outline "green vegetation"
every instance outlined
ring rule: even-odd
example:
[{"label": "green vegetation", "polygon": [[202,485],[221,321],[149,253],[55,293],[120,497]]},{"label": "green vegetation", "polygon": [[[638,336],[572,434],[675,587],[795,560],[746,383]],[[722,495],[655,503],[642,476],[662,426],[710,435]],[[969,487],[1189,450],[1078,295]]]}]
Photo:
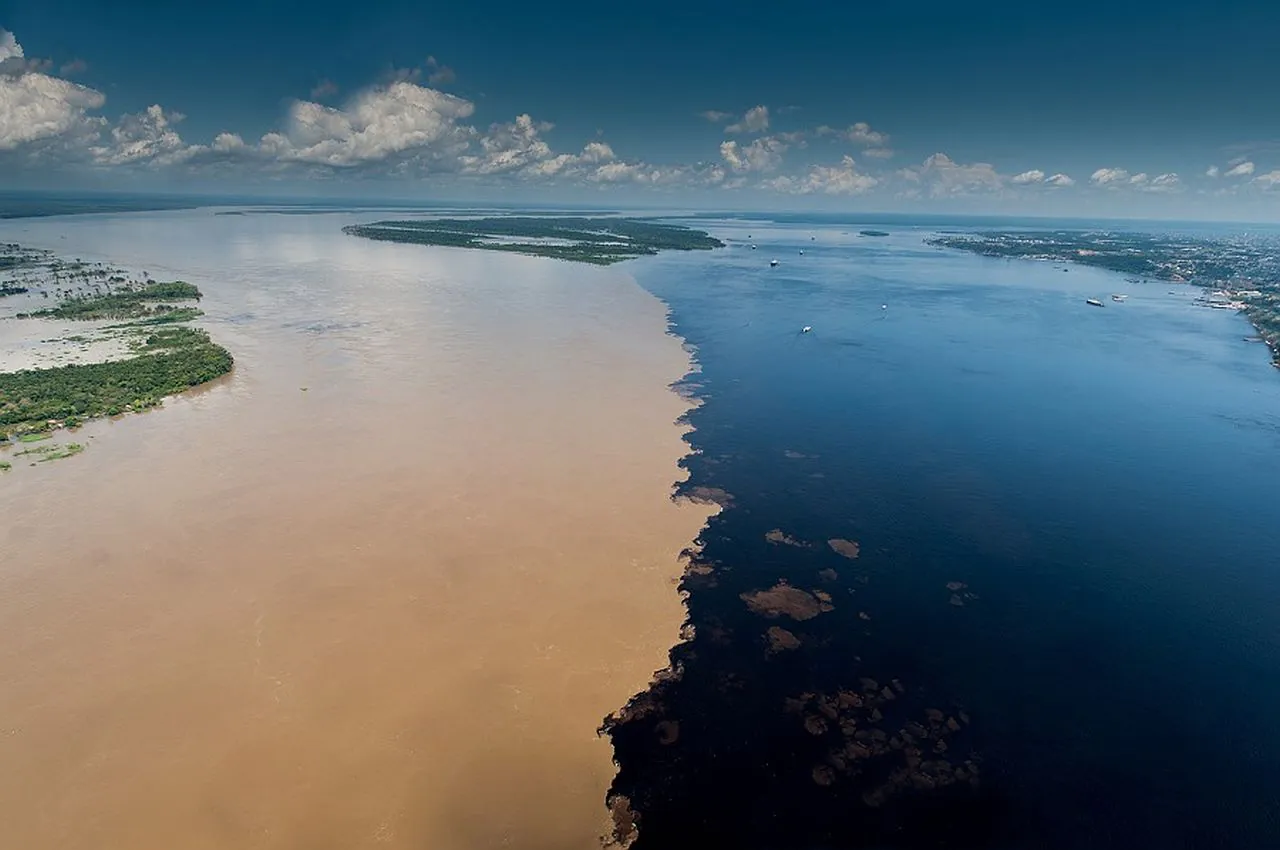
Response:
[{"label": "green vegetation", "polygon": [[68,444],[43,446],[18,452],[15,456],[37,456],[37,462],[44,462],[62,459],[76,455],[84,451],[84,445],[77,443],[66,443]]},{"label": "green vegetation", "polygon": [[[16,314],[18,318],[49,318],[79,320],[126,320],[122,323],[96,328],[90,336],[70,335],[43,342],[79,343],[83,352],[92,344],[114,338],[127,344],[129,358],[99,363],[85,363],[0,374],[0,445],[11,435],[24,444],[48,439],[58,428],[75,429],[88,419],[155,407],[165,398],[225,374],[233,368],[232,354],[212,342],[204,331],[182,325],[204,314],[192,304],[177,306],[168,302],[199,301],[203,294],[195,285],[182,281],[156,282],[145,272],[136,277],[106,264],[62,259],[50,252],[7,243],[0,244],[0,285],[6,294],[29,294],[58,299],[55,307]],[[55,459],[79,452],[83,447],[72,444],[28,450],[44,459]]]},{"label": "green vegetation", "polygon": [[12,469],[12,463],[5,461],[0,461],[0,472],[6,472]]},{"label": "green vegetation", "polygon": [[[144,285],[124,288],[102,294],[75,296],[64,301],[56,307],[22,315],[29,317],[44,317],[81,320],[128,319],[146,317],[163,317],[167,314],[179,310],[191,311],[195,308],[177,308],[158,302],[168,300],[199,300],[202,294],[196,286],[182,281],[168,282],[148,282]],[[180,322],[186,319],[173,319]]]},{"label": "green vegetation", "polygon": [[523,217],[512,216],[472,219],[425,219],[386,221],[365,225],[350,225],[343,229],[345,233],[374,240],[501,251],[606,265],[657,253],[662,250],[708,250],[724,246],[723,242],[702,231],[655,221],[620,218],[554,217]]},{"label": "green vegetation", "polygon": [[184,327],[162,327],[145,337],[136,348],[137,356],[124,360],[0,374],[0,432],[26,432],[44,430],[50,420],[79,424],[82,419],[140,410],[158,405],[163,397],[181,392],[229,372],[234,364],[231,353],[211,342],[205,331]]},{"label": "green vegetation", "polygon": [[166,305],[159,305],[151,316],[121,327],[138,327],[180,323],[191,321],[204,315],[203,311],[198,308],[188,307],[171,308]]}]

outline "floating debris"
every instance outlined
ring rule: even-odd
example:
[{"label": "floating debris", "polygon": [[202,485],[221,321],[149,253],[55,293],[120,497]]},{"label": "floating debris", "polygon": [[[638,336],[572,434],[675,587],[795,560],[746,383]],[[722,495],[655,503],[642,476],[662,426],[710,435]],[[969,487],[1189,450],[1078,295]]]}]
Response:
[{"label": "floating debris", "polygon": [[842,556],[849,559],[855,559],[859,557],[860,547],[858,543],[850,540],[839,538],[834,538],[827,541],[829,546],[833,551]]},{"label": "floating debris", "polygon": [[772,589],[742,593],[740,597],[752,612],[771,618],[786,616],[798,621],[811,619],[825,612],[834,610],[834,606],[829,602],[823,602],[811,593],[779,581]]}]

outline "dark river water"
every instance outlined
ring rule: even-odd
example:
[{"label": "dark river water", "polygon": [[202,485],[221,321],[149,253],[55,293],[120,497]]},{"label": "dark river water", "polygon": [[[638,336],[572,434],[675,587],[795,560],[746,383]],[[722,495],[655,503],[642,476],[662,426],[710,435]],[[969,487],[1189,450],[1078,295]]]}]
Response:
[{"label": "dark river water", "polygon": [[630,265],[641,283],[670,304],[672,325],[698,352],[689,487],[722,490],[729,508],[711,521],[685,583],[694,638],[674,651],[676,674],[641,696],[610,725],[621,770],[613,788],[640,818],[638,847],[1262,848],[1280,844],[1280,379],[1243,317],[1192,306],[1192,286],[1126,283],[1121,275],[1057,264],[987,259],[924,245],[932,229],[893,223],[886,238],[859,236],[863,224],[793,220],[712,222],[709,229],[732,244],[724,252],[667,255]]}]

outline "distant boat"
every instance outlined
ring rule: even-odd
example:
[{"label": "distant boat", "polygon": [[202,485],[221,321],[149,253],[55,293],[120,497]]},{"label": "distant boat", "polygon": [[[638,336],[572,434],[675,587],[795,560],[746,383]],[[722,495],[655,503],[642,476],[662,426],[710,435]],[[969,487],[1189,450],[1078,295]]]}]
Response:
[{"label": "distant boat", "polygon": [[804,250],[800,248],[799,253],[800,255],[804,255]]},{"label": "distant boat", "polygon": [[772,259],[770,262],[770,266],[772,267],[776,267],[779,263],[780,262],[776,259]]},{"label": "distant boat", "polygon": [[1111,299],[1116,302],[1124,302],[1128,296],[1123,294],[1112,294]]},{"label": "distant boat", "polygon": [[757,246],[755,244],[751,244],[750,246],[751,250],[756,250]]},{"label": "distant boat", "polygon": [[1098,307],[1102,307],[1105,305],[1099,299],[1086,299],[1086,303],[1089,305]]}]

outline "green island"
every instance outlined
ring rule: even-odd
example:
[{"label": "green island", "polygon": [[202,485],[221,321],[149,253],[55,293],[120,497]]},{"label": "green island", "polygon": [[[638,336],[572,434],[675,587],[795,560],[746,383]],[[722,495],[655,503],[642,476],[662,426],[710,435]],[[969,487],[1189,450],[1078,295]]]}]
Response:
[{"label": "green island", "polygon": [[72,428],[87,419],[146,409],[159,405],[164,396],[179,393],[230,372],[234,360],[227,350],[213,343],[204,330],[185,327],[165,327],[144,336],[133,345],[134,356],[125,359],[0,374],[0,431],[19,434],[19,441],[27,441],[54,422]]},{"label": "green island", "polygon": [[663,250],[707,250],[724,247],[724,243],[703,231],[651,220],[603,217],[535,217],[504,216],[472,219],[420,219],[387,221],[343,227],[346,234],[382,241],[501,251],[603,265],[607,265],[658,253]]},{"label": "green island", "polygon": [[963,234],[949,233],[925,239],[928,245],[967,251],[989,257],[1069,263],[1094,267],[1125,274],[1127,283],[1140,284],[1153,280],[1193,285],[1206,291],[1195,302],[1202,307],[1240,311],[1257,330],[1258,338],[1270,347],[1273,365],[1280,369],[1280,238],[1269,235],[1206,237],[1181,234],[1156,234],[1120,231],[1057,231],[999,231]]},{"label": "green island", "polygon": [[103,293],[72,296],[55,307],[26,313],[18,313],[16,318],[52,318],[82,320],[127,319],[150,317],[165,318],[166,314],[179,311],[189,319],[203,314],[195,308],[177,308],[161,302],[172,300],[200,300],[200,289],[184,281],[162,282],[148,281],[144,284],[123,286]]},{"label": "green island", "polygon": [[73,456],[83,452],[85,448],[83,444],[75,443],[65,443],[67,444],[43,446],[18,452],[14,456],[34,456],[37,463],[58,460]]},{"label": "green island", "polygon": [[[77,320],[90,325],[89,335],[64,335],[44,343],[77,343],[86,352],[90,343],[103,343],[109,350],[102,360],[0,373],[0,446],[8,445],[11,436],[21,445],[46,439],[58,428],[75,428],[88,419],[144,410],[160,405],[164,397],[182,392],[230,372],[234,364],[232,354],[212,341],[206,331],[184,325],[204,314],[195,306],[176,306],[169,302],[200,301],[201,291],[185,281],[157,282],[144,273],[138,280],[106,265],[60,260],[48,252],[7,244],[0,246],[0,285],[23,289],[22,300],[48,299],[51,293],[61,299],[55,306],[10,313],[8,321],[33,321],[43,319]],[[38,456],[38,461],[61,459],[84,450],[75,443],[33,447],[15,454]]]}]

